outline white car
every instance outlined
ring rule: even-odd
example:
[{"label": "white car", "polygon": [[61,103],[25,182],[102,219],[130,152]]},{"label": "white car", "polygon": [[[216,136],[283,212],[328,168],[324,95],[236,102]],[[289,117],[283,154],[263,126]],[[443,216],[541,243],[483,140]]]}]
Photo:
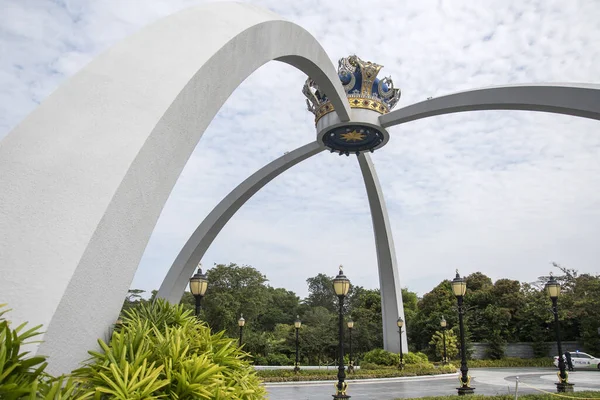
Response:
[{"label": "white car", "polygon": [[[577,351],[573,352],[570,352],[572,362],[574,369],[587,368],[596,368],[600,370],[600,359],[592,356],[586,353]],[[554,364],[558,369],[558,356],[554,356]],[[567,368],[566,361],[564,355],[562,356],[565,361],[565,365]]]}]

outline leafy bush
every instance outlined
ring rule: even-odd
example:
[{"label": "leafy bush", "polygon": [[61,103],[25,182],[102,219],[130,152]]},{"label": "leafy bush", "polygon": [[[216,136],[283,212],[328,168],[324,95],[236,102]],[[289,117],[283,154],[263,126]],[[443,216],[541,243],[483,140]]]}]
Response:
[{"label": "leafy bush", "polygon": [[406,364],[415,364],[428,363],[429,361],[427,355],[421,352],[409,352],[403,354],[403,362]]},{"label": "leafy bush", "polygon": [[30,352],[21,352],[21,346],[37,342],[30,340],[40,334],[41,325],[26,330],[26,322],[14,329],[10,329],[10,322],[4,316],[10,310],[6,309],[2,310],[7,304],[0,304],[0,398],[5,400],[28,399],[33,400],[37,399],[58,400],[72,398],[79,392],[76,382],[72,379],[62,378],[54,379],[44,372],[47,365],[43,356],[27,357]]},{"label": "leafy bush", "polygon": [[263,399],[265,393],[256,374],[245,359],[247,355],[236,344],[236,339],[225,338],[222,332],[213,335],[205,324],[199,323],[189,310],[185,310],[183,306],[173,306],[161,299],[126,311],[120,331],[113,333],[109,343],[99,340],[101,351],[90,351],[91,357],[84,367],[74,371],[74,375],[83,382],[85,395],[100,399],[152,399],[163,398],[188,399],[214,399],[233,398],[243,400]]},{"label": "leafy bush", "polygon": [[[469,400],[513,400],[516,395],[490,395],[492,396],[475,394],[473,395],[469,395]],[[519,394],[518,398],[524,400],[555,400],[557,395],[552,393],[548,393],[546,394]],[[569,397],[574,398],[581,397],[579,398],[589,399],[598,398],[598,392],[594,391],[585,391],[581,392],[569,393]],[[419,400],[455,400],[457,395],[449,395],[447,396],[442,396],[420,397]],[[410,399],[395,399],[398,400],[412,400]]]},{"label": "leafy bush", "polygon": [[498,331],[494,331],[487,341],[488,345],[487,352],[487,357],[493,360],[498,360],[504,358],[505,349],[506,345],[506,340],[500,335]]},{"label": "leafy bush", "polygon": [[277,366],[281,366],[292,365],[295,363],[289,358],[283,354],[269,354],[266,358],[268,365]]},{"label": "leafy bush", "polygon": [[367,363],[386,366],[397,366],[399,363],[399,355],[382,349],[374,349],[364,354],[361,362]]},{"label": "leafy bush", "polygon": [[473,368],[516,367],[553,367],[553,359],[548,357],[545,358],[534,358],[530,359],[520,358],[505,358],[498,360],[469,360],[468,363],[469,368]]},{"label": "leafy bush", "polygon": [[[453,330],[446,330],[445,333],[446,355],[448,359],[453,359],[459,354],[458,347],[458,340]],[[433,335],[431,340],[429,343],[433,348],[434,353],[438,360],[442,360],[444,355],[444,332],[436,331]]]},{"label": "leafy bush", "polygon": [[372,363],[366,362],[361,362],[360,367],[361,370],[373,370],[380,369],[382,366]]},{"label": "leafy bush", "polygon": [[[0,313],[0,398],[7,399],[18,399],[26,395],[35,394],[38,382],[42,377],[42,374],[47,364],[44,357],[38,357],[26,358],[28,352],[21,352],[21,346],[26,344],[33,343],[30,339],[41,334],[39,330],[42,326],[36,326],[25,331],[26,323],[23,323],[13,330],[10,327],[10,322],[3,317],[9,310],[2,310]],[[7,305],[1,304],[0,308],[4,308]]]},{"label": "leafy bush", "polygon": [[[442,367],[436,368],[431,364],[425,365],[421,363],[416,365],[407,365],[402,371],[396,367],[380,367],[377,369],[366,369],[362,366],[352,374],[347,375],[346,380],[396,377],[407,376],[432,375],[452,373],[456,373],[456,367],[452,365],[447,365]],[[337,369],[331,369],[311,370],[301,369],[297,374],[291,369],[285,370],[262,370],[257,373],[265,382],[307,381],[332,380],[337,379]]]},{"label": "leafy bush", "polygon": [[[370,365],[370,364],[380,366],[398,366],[399,362],[399,354],[390,352],[382,349],[374,349],[364,354],[361,362],[361,366],[365,364]],[[414,352],[403,353],[403,360],[404,364],[415,364],[428,363],[428,356],[420,352],[412,353]]]}]

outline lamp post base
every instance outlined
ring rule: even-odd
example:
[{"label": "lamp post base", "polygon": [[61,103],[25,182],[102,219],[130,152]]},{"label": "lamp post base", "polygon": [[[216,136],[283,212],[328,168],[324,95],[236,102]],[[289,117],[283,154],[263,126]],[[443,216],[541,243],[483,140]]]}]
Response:
[{"label": "lamp post base", "polygon": [[458,394],[460,396],[474,394],[474,392],[475,388],[473,387],[464,386],[457,388]]},{"label": "lamp post base", "polygon": [[557,392],[561,393],[562,392],[573,392],[574,390],[574,384],[570,383],[563,382],[561,383],[555,383],[557,387]]}]

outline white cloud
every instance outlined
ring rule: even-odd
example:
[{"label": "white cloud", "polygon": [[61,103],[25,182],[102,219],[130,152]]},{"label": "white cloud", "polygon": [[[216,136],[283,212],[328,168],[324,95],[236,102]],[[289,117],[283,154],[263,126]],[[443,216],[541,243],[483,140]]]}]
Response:
[{"label": "white cloud", "polygon": [[[479,270],[494,278],[507,277],[529,281],[548,271],[552,259],[584,272],[600,273],[598,240],[600,221],[600,125],[594,121],[548,114],[498,111],[466,113],[432,118],[392,128],[390,144],[373,155],[388,204],[404,285],[423,294],[457,268],[466,273]],[[429,97],[481,86],[534,82],[598,82],[600,2],[580,1],[407,2],[287,1],[266,0],[258,2],[306,28],[321,42],[334,61],[351,53],[385,65],[382,74],[391,75],[404,93],[398,108]],[[338,263],[346,264],[346,273],[355,283],[370,287],[378,286],[374,245],[366,195],[356,159],[323,153],[289,170],[253,197],[223,230],[204,258],[205,265],[229,261],[254,265],[268,276],[272,283],[306,295],[305,279],[320,272],[335,274]],[[173,191],[151,239],[133,286],[150,290],[157,287],[183,243],[206,214],[244,178],[283,153],[315,139],[313,116],[305,110],[301,88],[306,76],[286,65],[272,62],[255,73],[233,94],[203,137]],[[103,50],[144,25],[200,1],[120,0],[69,1],[65,2],[0,0],[0,138],[35,108],[36,104]]]}]

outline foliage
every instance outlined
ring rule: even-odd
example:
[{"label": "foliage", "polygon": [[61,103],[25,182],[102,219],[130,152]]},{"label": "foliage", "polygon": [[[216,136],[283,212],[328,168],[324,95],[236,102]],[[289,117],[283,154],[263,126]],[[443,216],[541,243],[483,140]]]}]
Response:
[{"label": "foliage", "polygon": [[[514,400],[515,396],[514,394],[500,395],[484,395],[474,394],[469,396],[469,400]],[[553,393],[546,393],[544,394],[519,394],[517,398],[524,400],[556,400],[557,395]],[[578,398],[576,397],[587,399],[600,398],[600,397],[597,391],[583,391],[579,392],[569,393],[569,397]],[[417,398],[420,400],[455,400],[457,395],[449,395],[447,396],[430,396]],[[398,400],[412,400],[410,399],[395,399]]]},{"label": "foliage", "polygon": [[364,354],[362,361],[366,363],[369,363],[384,366],[399,366],[399,354],[394,353],[381,349],[374,349]]},{"label": "foliage", "polygon": [[250,266],[242,266],[232,263],[228,265],[217,265],[207,271],[208,287],[203,303],[204,319],[215,332],[226,331],[228,335],[235,337],[239,329],[237,323],[238,317],[243,313],[249,327],[256,326],[256,321],[260,314],[267,308],[269,294],[266,283],[268,279],[261,273]]},{"label": "foliage", "polygon": [[554,367],[552,358],[546,357],[544,358],[534,358],[530,359],[518,358],[507,358],[492,360],[469,360],[468,363],[469,368],[481,368],[526,367]]},{"label": "foliage", "polygon": [[[297,314],[303,323],[299,333],[300,362],[304,365],[332,365],[337,357],[338,332],[337,327],[337,300],[332,288],[332,276],[320,274],[307,280],[309,296],[301,301],[292,291],[270,287],[265,276],[252,267],[229,264],[216,266],[208,271],[209,287],[203,303],[201,318],[216,331],[225,330],[228,336],[238,338],[239,330],[236,322],[242,311],[247,322],[244,328],[244,350],[252,354],[255,364],[281,364],[289,360],[295,360],[295,332],[293,324]],[[537,282],[524,283],[509,279],[499,279],[495,282],[480,271],[465,277],[468,289],[465,298],[465,332],[468,358],[472,350],[471,342],[483,342],[488,344],[488,358],[503,358],[506,344],[513,342],[529,342],[533,344],[534,354],[539,357],[547,355],[548,343],[554,341],[553,315],[549,312],[550,300],[542,288],[549,277],[541,277]],[[453,358],[458,332],[457,300],[452,293],[450,280],[444,280],[420,298],[414,293],[402,288],[409,351],[422,351],[432,360],[441,360],[443,343],[438,337],[442,315],[447,320],[448,352]],[[584,349],[593,354],[600,354],[600,336],[596,333],[600,316],[600,276],[581,274],[556,264],[557,277],[563,288],[559,303],[562,339],[569,341],[578,341]],[[360,361],[365,353],[383,346],[381,299],[379,290],[352,286],[344,304],[345,317],[354,319],[352,334],[353,359]],[[131,290],[127,307],[146,302],[141,296],[141,291]],[[194,298],[187,292],[181,300],[185,307],[193,310]],[[345,343],[349,346],[349,331],[344,329]]]},{"label": "foliage", "polygon": [[336,312],[337,297],[333,289],[333,278],[320,272],[317,276],[307,279],[308,288],[309,294],[304,303],[310,307],[321,307],[326,309],[331,312]]},{"label": "foliage", "polygon": [[10,323],[4,316],[10,310],[2,309],[7,305],[3,304],[0,307],[0,397],[4,399],[18,399],[31,393],[35,394],[38,382],[43,376],[43,372],[47,364],[44,357],[26,357],[29,352],[22,352],[21,347],[29,343],[33,343],[30,339],[41,334],[40,330],[41,326],[36,326],[26,330],[27,323],[21,324],[13,330],[9,327]]},{"label": "foliage", "polygon": [[428,363],[429,361],[427,355],[423,353],[419,352],[408,352],[403,354],[403,363],[406,364],[419,364]]},{"label": "foliage", "polygon": [[[397,367],[399,364],[399,354],[390,352],[382,349],[374,349],[364,354],[360,365],[366,365],[368,369],[371,365],[375,365],[380,368],[382,366],[393,366]],[[403,364],[428,364],[428,357],[424,353],[416,352],[418,353],[408,352],[403,354]]]},{"label": "foliage", "polygon": [[263,399],[264,391],[254,371],[245,359],[246,355],[236,344],[235,340],[226,338],[223,333],[212,334],[206,325],[199,322],[183,305],[173,306],[161,300],[150,303],[143,303],[125,312],[122,326],[118,332],[114,332],[108,344],[99,339],[100,351],[90,351],[91,357],[82,368],[74,371],[74,375],[83,382],[84,394],[99,399],[156,399],[160,398],[189,399]]},{"label": "foliage", "polygon": [[355,354],[360,356],[373,348],[383,348],[383,335],[381,305],[381,296],[379,290],[369,289],[365,289],[358,286],[354,286],[350,299],[350,314],[355,324],[353,332],[353,350]]},{"label": "foliage", "polygon": [[44,372],[47,363],[44,356],[28,357],[29,351],[22,351],[22,347],[37,342],[30,340],[41,334],[41,325],[28,329],[25,322],[14,329],[10,329],[10,322],[4,316],[11,310],[5,309],[6,304],[0,304],[0,398],[5,400],[32,399],[58,400],[75,398],[79,393],[78,385],[75,380],[62,377],[55,379]]},{"label": "foliage", "polygon": [[[456,367],[451,365],[436,368],[431,364],[415,364],[406,366],[401,370],[396,367],[369,369],[359,368],[353,373],[347,375],[346,380],[382,378],[424,375],[434,375],[452,373],[456,372]],[[296,374],[292,369],[280,370],[264,370],[258,371],[258,376],[262,378],[265,382],[307,381],[332,380],[337,379],[337,369],[332,368],[328,369],[312,370],[302,369]]]},{"label": "foliage", "polygon": [[[447,330],[445,333],[446,355],[448,359],[454,359],[459,355],[458,346],[458,339],[455,334],[453,330]],[[443,359],[444,351],[444,333],[440,331],[436,331],[433,336],[429,344],[433,346],[436,359],[441,360]]]}]

